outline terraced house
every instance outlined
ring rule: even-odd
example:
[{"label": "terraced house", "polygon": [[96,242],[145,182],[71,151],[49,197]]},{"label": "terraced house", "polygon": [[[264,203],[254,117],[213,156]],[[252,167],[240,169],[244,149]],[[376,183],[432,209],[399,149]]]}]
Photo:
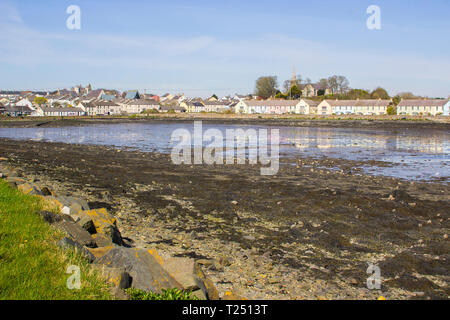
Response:
[{"label": "terraced house", "polygon": [[111,101],[93,101],[84,104],[80,104],[77,106],[85,110],[86,114],[90,116],[103,115],[118,115],[122,113],[121,111],[121,107],[117,104]]},{"label": "terraced house", "polygon": [[242,100],[236,104],[235,109],[235,113],[258,114],[283,114],[290,113],[294,114],[301,108],[300,104],[300,100]]},{"label": "terraced house", "polygon": [[139,114],[147,110],[151,110],[152,109],[156,110],[160,110],[160,104],[158,101],[151,99],[134,99],[129,101],[122,104],[122,110],[124,113],[131,114]]},{"label": "terraced house", "polygon": [[380,115],[387,114],[387,108],[391,102],[391,100],[378,100],[372,99],[374,100],[324,100],[318,105],[317,114],[326,115],[336,114],[337,115],[353,114],[362,115]]},{"label": "terraced house", "polygon": [[449,116],[450,100],[434,99],[424,99],[422,100],[416,99],[412,100],[403,100],[398,104],[397,109],[397,115],[430,115],[434,116],[439,115],[444,115]]}]

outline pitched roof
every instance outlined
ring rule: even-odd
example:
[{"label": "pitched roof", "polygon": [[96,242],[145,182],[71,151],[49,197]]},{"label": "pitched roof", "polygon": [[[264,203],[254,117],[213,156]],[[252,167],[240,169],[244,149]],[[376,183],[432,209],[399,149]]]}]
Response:
[{"label": "pitched roof", "polygon": [[400,106],[443,106],[447,104],[450,100],[436,99],[422,99],[424,100],[416,99],[411,99],[409,100],[403,100],[397,105]]},{"label": "pitched roof", "polygon": [[128,105],[159,105],[159,102],[155,101],[157,100],[149,99],[134,99],[127,102]]},{"label": "pitched roof", "polygon": [[310,100],[308,99],[303,99],[310,107],[314,107],[319,105],[321,101]]},{"label": "pitched roof", "polygon": [[299,100],[244,100],[245,103],[249,106],[295,106],[301,101]]},{"label": "pitched roof", "polygon": [[369,99],[365,99],[367,100],[323,100],[325,101],[332,106],[387,106],[389,105],[391,101],[389,100]]},{"label": "pitched roof", "polygon": [[85,112],[80,108],[74,107],[67,107],[57,108],[41,107],[41,109],[45,112],[77,112],[81,113]]}]

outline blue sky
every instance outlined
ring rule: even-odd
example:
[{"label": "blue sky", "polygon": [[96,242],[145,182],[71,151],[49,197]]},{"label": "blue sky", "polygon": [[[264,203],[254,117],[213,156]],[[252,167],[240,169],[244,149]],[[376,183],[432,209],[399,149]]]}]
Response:
[{"label": "blue sky", "polygon": [[[348,76],[351,87],[369,89],[382,85],[392,94],[408,90],[426,96],[445,97],[450,96],[450,0],[391,0],[385,1],[369,0],[321,0],[309,1],[297,0],[265,1],[234,0],[168,1],[117,1],[111,0],[63,1],[0,0],[0,89],[23,89],[46,90],[90,83],[96,88],[138,89],[161,94],[168,92],[203,96],[253,92],[256,78],[263,75],[277,75],[281,87],[283,81],[290,78],[294,66],[298,75],[315,80],[335,74]],[[69,30],[66,26],[67,15],[66,10],[69,5],[78,5],[81,9],[81,30]],[[371,5],[378,5],[381,9],[381,30],[368,30],[366,8]]]}]

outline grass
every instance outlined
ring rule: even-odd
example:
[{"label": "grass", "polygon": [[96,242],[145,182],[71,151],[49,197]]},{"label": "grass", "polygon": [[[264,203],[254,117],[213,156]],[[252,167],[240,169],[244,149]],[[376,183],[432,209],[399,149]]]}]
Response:
[{"label": "grass", "polygon": [[133,288],[128,288],[130,289],[126,289],[126,293],[130,296],[130,300],[199,300],[197,297],[193,296],[191,292],[187,291],[183,291],[176,289],[170,289],[166,290],[162,289],[162,293],[158,294],[137,289]]},{"label": "grass", "polygon": [[[82,256],[72,250],[62,250],[55,243],[64,236],[61,233],[43,221],[39,214],[40,210],[46,205],[40,197],[25,195],[10,186],[0,178],[0,300],[73,300],[112,299],[107,282],[98,274]],[[66,283],[71,274],[65,274],[69,265],[75,265],[81,268],[81,288],[77,290],[71,290],[67,288]]]}]

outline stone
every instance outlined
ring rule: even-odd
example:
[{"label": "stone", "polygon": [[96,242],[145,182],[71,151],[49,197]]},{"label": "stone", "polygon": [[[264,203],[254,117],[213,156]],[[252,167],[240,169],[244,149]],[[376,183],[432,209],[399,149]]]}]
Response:
[{"label": "stone", "polygon": [[81,254],[91,263],[95,260],[95,256],[85,247],[83,246],[78,242],[70,238],[66,237],[65,237],[57,243],[62,248],[67,248],[67,247],[71,248],[77,252]]},{"label": "stone", "polygon": [[77,224],[81,226],[84,230],[88,231],[90,234],[94,234],[96,233],[96,229],[94,223],[90,217],[86,215],[85,215],[81,217],[79,221],[77,221]]},{"label": "stone", "polygon": [[84,211],[80,214],[85,214],[89,216],[92,220],[95,226],[96,231],[100,236],[97,237],[102,240],[102,236],[107,238],[111,240],[111,242],[119,245],[123,245],[122,237],[116,225],[116,220],[113,216],[109,214],[105,208],[100,208],[102,209],[97,209]]},{"label": "stone", "polygon": [[82,228],[77,224],[73,222],[63,221],[62,221],[55,224],[56,227],[64,232],[71,238],[78,242],[83,246],[92,247],[96,247],[96,244],[94,240],[88,232]]},{"label": "stone", "polygon": [[17,188],[21,191],[26,194],[33,195],[42,195],[42,193],[40,189],[35,185],[30,183],[24,183],[22,184],[17,184]]},{"label": "stone", "polygon": [[175,288],[181,290],[183,289],[181,285],[168,273],[167,273],[149,252],[144,249],[119,247],[115,247],[103,256],[94,261],[95,264],[101,264],[115,268],[124,268],[130,275],[132,279],[131,287],[142,290],[157,293],[162,293],[162,289],[168,289]]},{"label": "stone", "polygon": [[64,206],[61,211],[61,213],[66,215],[70,215],[70,208],[66,206]]},{"label": "stone", "polygon": [[207,298],[204,292],[202,291],[204,290],[199,289],[197,290],[196,290],[192,292],[192,296],[194,296],[198,298],[200,300],[207,300]]},{"label": "stone", "polygon": [[222,298],[222,300],[236,301],[237,300],[248,300],[238,295],[231,291],[227,291]]},{"label": "stone", "polygon": [[217,289],[214,285],[211,279],[206,276],[201,267],[199,263],[195,263],[194,267],[194,271],[196,278],[195,277],[198,287],[203,290],[204,293],[208,300],[219,300],[219,294]]},{"label": "stone", "polygon": [[57,196],[56,198],[63,206],[67,206],[70,210],[70,214],[77,214],[80,209],[83,210],[88,210],[90,209],[88,203],[84,200],[78,198],[67,196]]},{"label": "stone", "polygon": [[119,289],[126,289],[130,287],[131,285],[131,278],[129,274],[125,269],[126,268],[120,268],[108,267],[104,265],[98,265],[98,268],[101,274],[106,280],[107,282],[111,283],[115,287]]},{"label": "stone", "polygon": [[112,239],[102,234],[94,233],[96,234],[92,234],[92,238],[93,238],[98,248],[99,247],[107,247],[116,245],[112,242]]},{"label": "stone", "polygon": [[87,250],[88,250],[93,254],[96,259],[104,256],[105,255],[115,247],[113,246],[104,246],[106,247],[91,248],[87,248]]},{"label": "stone", "polygon": [[53,196],[53,192],[47,187],[42,187],[41,190],[43,196]]},{"label": "stone", "polygon": [[185,290],[192,291],[200,289],[194,275],[194,267],[195,263],[193,259],[188,258],[174,257],[170,257],[161,262],[162,267],[176,280],[180,283]]},{"label": "stone", "polygon": [[47,211],[42,211],[41,210],[40,215],[43,219],[45,221],[50,224],[51,224],[62,221],[62,217],[60,215]]}]

